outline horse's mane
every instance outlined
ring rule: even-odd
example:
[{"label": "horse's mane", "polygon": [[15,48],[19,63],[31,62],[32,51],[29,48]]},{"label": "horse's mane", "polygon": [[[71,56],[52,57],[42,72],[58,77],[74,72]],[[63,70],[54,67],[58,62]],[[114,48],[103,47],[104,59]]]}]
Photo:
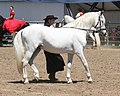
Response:
[{"label": "horse's mane", "polygon": [[78,18],[72,22],[69,23],[62,27],[67,27],[80,28],[85,28],[87,23],[88,24],[90,23],[88,22],[93,22],[96,15],[97,17],[98,13],[99,12],[88,12]]}]

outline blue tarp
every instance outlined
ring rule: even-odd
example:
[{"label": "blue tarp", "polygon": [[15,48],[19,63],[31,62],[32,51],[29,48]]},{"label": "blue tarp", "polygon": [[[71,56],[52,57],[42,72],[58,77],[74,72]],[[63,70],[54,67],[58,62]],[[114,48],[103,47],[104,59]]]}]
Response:
[{"label": "blue tarp", "polygon": [[42,2],[55,3],[82,3],[95,2],[109,2],[120,1],[120,0],[0,0],[1,1],[8,1],[12,2],[10,1],[19,2]]}]

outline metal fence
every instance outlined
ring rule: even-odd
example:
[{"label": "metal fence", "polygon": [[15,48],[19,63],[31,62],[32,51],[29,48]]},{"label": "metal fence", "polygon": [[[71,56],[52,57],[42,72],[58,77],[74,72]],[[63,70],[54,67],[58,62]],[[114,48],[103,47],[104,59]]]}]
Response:
[{"label": "metal fence", "polygon": [[[3,35],[2,44],[0,44],[0,46],[6,47],[10,46],[8,47],[13,46],[13,37],[14,39],[13,35],[8,32]],[[30,25],[33,24],[43,24],[43,21],[27,21]]]},{"label": "metal fence", "polygon": [[[101,45],[102,46],[115,47],[120,47],[120,23],[107,23],[106,28],[107,34],[108,34],[106,38],[103,34],[98,34],[100,35]],[[88,41],[88,45],[92,45],[92,38],[91,40],[88,36],[87,41]]]}]

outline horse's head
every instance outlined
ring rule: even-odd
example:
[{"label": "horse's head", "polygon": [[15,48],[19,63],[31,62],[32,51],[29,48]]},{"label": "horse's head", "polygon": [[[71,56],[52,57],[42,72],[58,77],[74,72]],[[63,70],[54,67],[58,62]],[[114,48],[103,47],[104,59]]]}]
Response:
[{"label": "horse's head", "polygon": [[99,11],[97,17],[95,18],[95,22],[94,29],[95,27],[96,31],[100,31],[101,32],[105,35],[106,35],[106,31],[105,22],[105,18],[103,14],[103,11]]}]

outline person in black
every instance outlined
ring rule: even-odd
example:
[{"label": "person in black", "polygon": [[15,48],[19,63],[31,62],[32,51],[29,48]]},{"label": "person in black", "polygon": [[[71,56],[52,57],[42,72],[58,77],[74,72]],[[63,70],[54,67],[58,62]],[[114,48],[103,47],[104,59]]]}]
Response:
[{"label": "person in black", "polygon": [[[45,57],[46,57],[46,61],[47,65],[46,63],[47,72],[49,75],[49,77],[50,81],[54,82],[58,80],[59,79],[55,78],[55,76],[56,72],[61,71],[65,70],[64,69],[65,64],[63,59],[60,54],[56,54],[50,53],[46,51],[44,51]],[[54,24],[56,19],[59,19],[56,17],[53,16],[55,15],[47,15],[49,16],[45,16],[47,17],[42,20],[45,20],[44,25],[50,27]]]}]

